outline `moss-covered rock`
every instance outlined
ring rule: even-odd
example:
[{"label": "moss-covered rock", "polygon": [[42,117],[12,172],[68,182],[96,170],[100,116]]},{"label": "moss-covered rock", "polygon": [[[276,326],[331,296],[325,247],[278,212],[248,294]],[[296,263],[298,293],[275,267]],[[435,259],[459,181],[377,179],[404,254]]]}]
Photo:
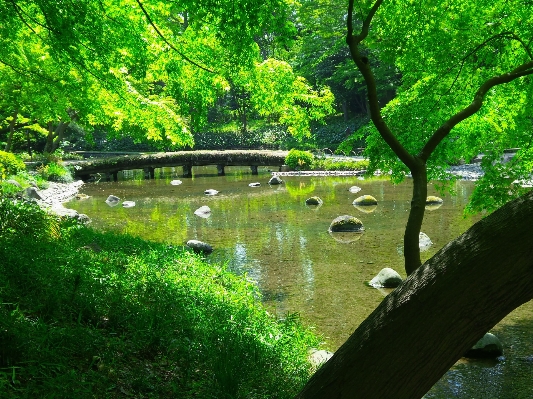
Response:
[{"label": "moss-covered rock", "polygon": [[362,222],[358,219],[352,216],[348,215],[343,215],[334,219],[331,223],[329,229],[330,232],[360,232],[364,231],[364,227]]},{"label": "moss-covered rock", "polygon": [[370,195],[363,195],[354,200],[353,203],[354,206],[374,206],[378,204],[377,200],[372,196]]},{"label": "moss-covered rock", "polygon": [[443,202],[443,201],[440,197],[434,196],[428,196],[426,199],[426,205],[442,204]]}]

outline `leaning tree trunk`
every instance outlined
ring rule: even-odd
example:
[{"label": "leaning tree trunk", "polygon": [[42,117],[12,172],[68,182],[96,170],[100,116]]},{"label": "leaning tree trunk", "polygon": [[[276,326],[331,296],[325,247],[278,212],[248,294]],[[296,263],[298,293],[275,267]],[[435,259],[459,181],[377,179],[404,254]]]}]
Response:
[{"label": "leaning tree trunk", "polygon": [[533,298],[533,235],[530,230],[533,223],[533,191],[508,204],[474,225],[464,234],[448,244],[406,279],[403,284],[386,297],[378,307],[356,330],[327,363],[315,374],[296,398],[305,399],[360,398],[364,399],[385,398],[421,398],[457,360],[489,330],[512,310]]}]

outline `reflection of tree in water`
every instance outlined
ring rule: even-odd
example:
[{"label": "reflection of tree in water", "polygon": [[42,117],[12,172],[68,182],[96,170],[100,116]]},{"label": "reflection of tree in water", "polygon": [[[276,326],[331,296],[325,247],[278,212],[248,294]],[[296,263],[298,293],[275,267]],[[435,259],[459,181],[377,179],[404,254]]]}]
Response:
[{"label": "reflection of tree in water", "polygon": [[497,360],[485,360],[462,359],[440,379],[436,385],[425,395],[425,399],[446,399],[450,398],[467,399],[520,399],[533,398],[533,340],[531,334],[533,330],[533,302],[529,302],[513,312],[502,322],[493,328],[492,332],[501,340],[504,347],[504,356]]}]

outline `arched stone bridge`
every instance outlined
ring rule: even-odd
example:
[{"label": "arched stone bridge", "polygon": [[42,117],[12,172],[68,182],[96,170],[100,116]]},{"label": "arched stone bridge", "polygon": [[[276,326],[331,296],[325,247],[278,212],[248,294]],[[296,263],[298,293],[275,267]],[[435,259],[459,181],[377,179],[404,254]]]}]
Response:
[{"label": "arched stone bridge", "polygon": [[154,178],[155,168],[183,166],[183,177],[192,177],[192,166],[216,165],[219,177],[225,175],[224,166],[250,166],[253,175],[258,174],[257,166],[282,166],[288,151],[248,150],[226,150],[224,151],[190,151],[118,156],[80,161],[71,161],[67,163],[73,167],[75,176],[83,180],[88,180],[92,174],[105,174],[108,181],[112,180],[117,181],[117,173],[124,170],[143,169],[147,179]]}]

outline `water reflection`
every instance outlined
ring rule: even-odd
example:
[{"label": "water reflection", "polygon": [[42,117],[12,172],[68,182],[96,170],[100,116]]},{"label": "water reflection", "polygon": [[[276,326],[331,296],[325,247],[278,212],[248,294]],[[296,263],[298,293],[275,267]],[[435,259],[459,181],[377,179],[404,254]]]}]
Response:
[{"label": "water reflection", "polygon": [[[361,180],[354,177],[284,177],[283,185],[271,186],[267,185],[270,175],[264,170],[257,176],[249,175],[249,169],[226,167],[226,176],[218,177],[216,167],[206,167],[195,172],[192,179],[182,179],[179,185],[172,184],[181,173],[180,168],[166,168],[157,180],[142,181],[142,172],[120,176],[121,181],[84,185],[81,192],[92,197],[81,201],[74,200],[66,205],[88,215],[98,229],[126,232],[152,240],[181,245],[192,238],[209,243],[215,250],[207,259],[217,262],[226,262],[231,270],[257,282],[264,302],[271,311],[282,317],[288,312],[298,312],[305,321],[315,326],[317,332],[323,335],[330,349],[335,350],[376,307],[387,293],[366,287],[363,282],[371,280],[382,268],[391,267],[405,277],[401,252],[403,232],[409,210],[412,187],[410,181],[396,187],[384,180]],[[444,202],[439,209],[427,213],[422,227],[433,243],[422,255],[423,262],[474,223],[478,218],[463,218],[462,211],[472,187],[472,182],[456,182],[456,196],[443,196]],[[500,373],[486,374],[485,369],[462,363],[449,372],[430,392],[428,398],[488,398],[505,396],[469,396],[473,391],[465,390],[464,386],[477,386],[477,381],[504,375],[502,385],[508,378],[509,364],[517,363],[506,358]],[[380,201],[374,212],[358,214],[365,227],[365,234],[348,233],[350,238],[337,239],[328,233],[330,221],[353,210],[352,202],[360,195],[371,195]],[[108,207],[104,201],[110,194],[137,204],[134,208]],[[311,196],[319,196],[323,201],[322,207],[307,207],[304,201]],[[533,319],[532,305],[510,315]],[[203,206],[210,207],[211,215],[208,219],[196,216],[193,212]],[[216,196],[206,196],[203,192],[214,187],[221,191]],[[361,190],[355,194],[348,189],[356,184]],[[251,182],[261,182],[260,187],[248,187]],[[430,193],[438,194],[430,185]],[[529,366],[530,380],[533,367]]]}]

